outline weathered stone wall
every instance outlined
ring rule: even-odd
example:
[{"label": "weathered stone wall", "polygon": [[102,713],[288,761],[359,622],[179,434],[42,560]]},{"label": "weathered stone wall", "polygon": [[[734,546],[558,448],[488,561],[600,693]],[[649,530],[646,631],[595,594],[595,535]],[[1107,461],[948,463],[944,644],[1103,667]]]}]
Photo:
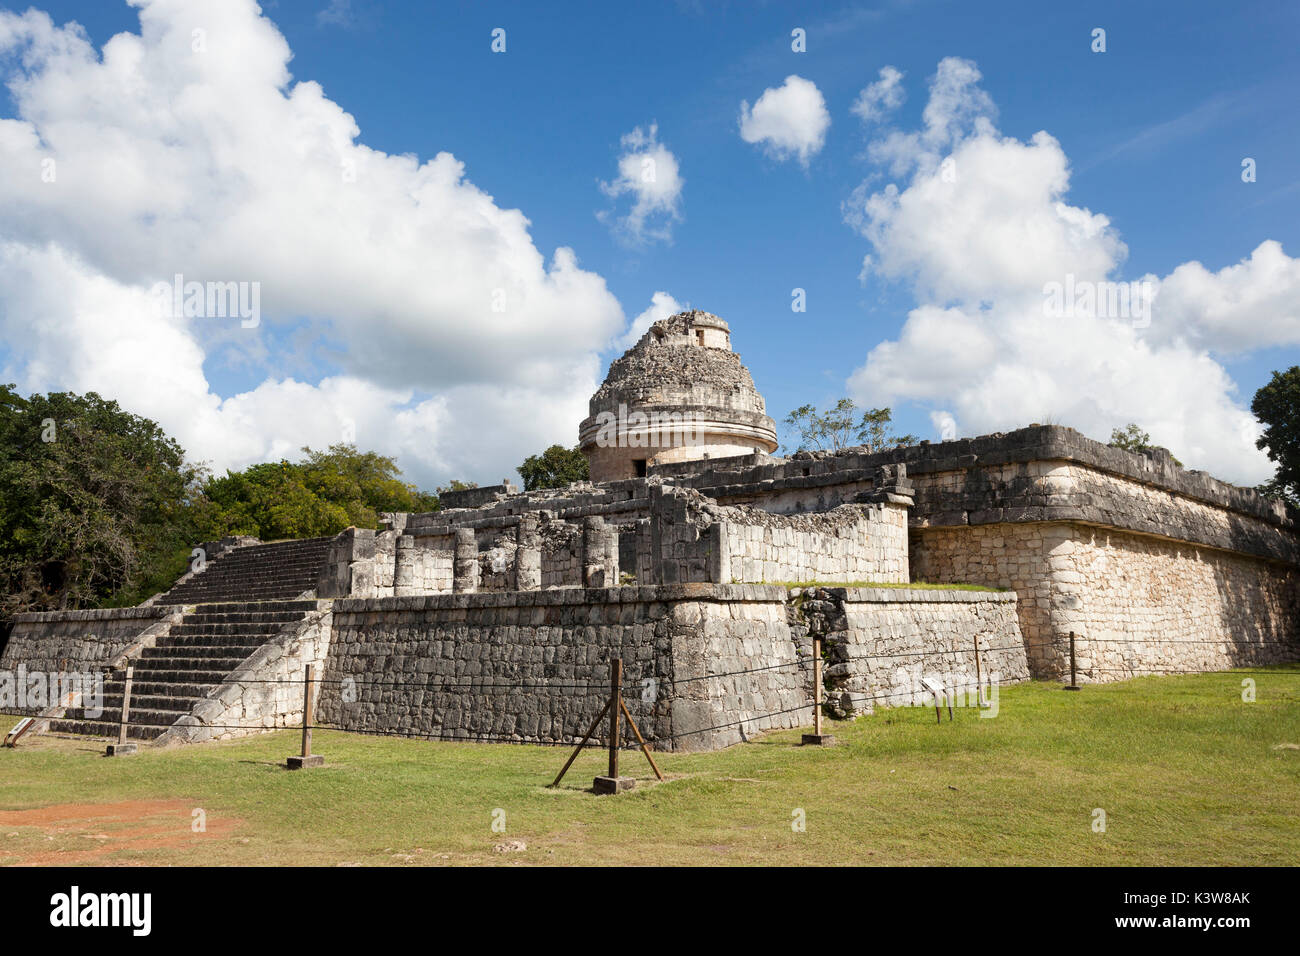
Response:
[{"label": "weathered stone wall", "polygon": [[696,751],[718,749],[747,740],[761,733],[811,724],[813,700],[811,646],[789,627],[786,589],[760,585],[734,585],[720,592],[759,596],[760,600],[682,602],[673,607],[672,663],[673,669],[672,730],[677,736],[671,749]]},{"label": "weathered stone wall", "polygon": [[167,631],[157,628],[180,619],[181,608],[164,605],[153,605],[144,607],[19,613],[15,618],[15,625],[0,661],[0,670],[15,671],[21,664],[29,671],[55,672],[62,669],[95,670],[106,666],[148,634],[151,638]]},{"label": "weathered stone wall", "polygon": [[542,589],[562,587],[580,587],[582,583],[583,552],[582,529],[579,524],[556,520],[544,520],[539,523],[541,574],[541,585]]},{"label": "weathered stone wall", "polygon": [[1048,557],[1054,594],[1052,621],[1059,642],[1061,634],[1075,631],[1080,680],[1115,680],[1145,672],[1211,670],[1300,659],[1300,574],[1294,568],[1196,545],[1092,527],[1074,527],[1075,534],[1050,546]]},{"label": "weathered stone wall", "polygon": [[721,578],[740,583],[787,582],[855,582],[904,583],[908,581],[907,530],[907,509],[903,506],[879,503],[870,505],[843,505],[828,512],[803,515],[772,515],[753,509],[731,508],[722,511],[720,535],[726,549],[726,564],[720,571]]},{"label": "weathered stone wall", "polygon": [[407,596],[419,594],[450,592],[453,588],[455,542],[453,534],[433,535],[422,535],[403,534],[396,539],[394,578],[394,596]]},{"label": "weathered stone wall", "polygon": [[1300,563],[1300,551],[1284,509],[1274,513],[1261,498],[1256,509],[1241,511],[1232,509],[1232,495],[1196,497],[1174,490],[1174,485],[1156,484],[1071,461],[1034,461],[986,464],[957,471],[937,471],[914,476],[919,527],[1037,522],[1060,520],[1092,524],[1199,544],[1282,562]]},{"label": "weathered stone wall", "polygon": [[[984,684],[986,700],[993,684],[1003,685],[1029,679],[1028,664],[1016,614],[1016,594],[1008,592],[979,592],[936,589],[848,589],[822,589],[838,596],[843,612],[837,627],[828,633],[826,680],[832,713],[870,712],[875,706],[931,705],[934,698],[922,678],[935,679],[955,697],[957,705],[973,704],[978,698],[977,684]],[[976,641],[980,657],[977,677]]]},{"label": "weathered stone wall", "polygon": [[1020,625],[1035,673],[1043,677],[1062,676],[1068,672],[1068,634],[1074,630],[1080,675],[1090,680],[1113,680],[1150,670],[1205,670],[1294,659],[1299,655],[1300,572],[1286,565],[1179,541],[1066,522],[1033,522],[913,530],[912,565],[914,576],[932,582],[966,582],[1014,589],[1018,593]]},{"label": "weathered stone wall", "polygon": [[659,749],[705,749],[725,745],[755,731],[807,722],[797,709],[811,698],[798,666],[743,675],[730,673],[797,658],[785,620],[785,590],[777,588],[691,585],[678,587],[586,589],[445,595],[335,602],[332,637],[319,719],[344,729],[462,739],[484,738],[566,744],[581,736],[608,696],[610,659],[621,656],[625,671],[625,698],[642,731]]},{"label": "weathered stone wall", "polygon": [[399,530],[386,530],[376,533],[372,575],[374,586],[374,594],[366,596],[394,596],[396,580],[396,560],[397,540],[400,535]]},{"label": "weathered stone wall", "polygon": [[821,513],[776,515],[757,508],[719,505],[694,490],[663,486],[651,490],[651,569],[661,582],[765,583],[820,580],[846,582],[856,581],[905,582],[908,578],[906,498],[896,495],[873,503],[846,505]]},{"label": "weathered stone wall", "polygon": [[440,494],[440,504],[443,511],[458,509],[477,508],[518,493],[520,489],[508,480],[504,480],[498,485],[470,488],[453,491],[445,491]]}]

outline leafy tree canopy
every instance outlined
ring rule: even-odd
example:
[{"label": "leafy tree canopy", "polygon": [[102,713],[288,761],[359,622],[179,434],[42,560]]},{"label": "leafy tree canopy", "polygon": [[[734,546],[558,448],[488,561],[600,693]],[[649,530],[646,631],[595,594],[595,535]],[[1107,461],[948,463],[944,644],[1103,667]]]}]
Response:
[{"label": "leafy tree canopy", "polygon": [[212,539],[230,535],[252,535],[265,540],[333,535],[349,527],[378,528],[381,513],[399,511],[429,511],[438,509],[437,498],[402,481],[394,459],[371,452],[360,452],[352,444],[337,444],[322,452],[303,447],[304,459],[296,463],[284,461],[254,465],[209,481],[204,487],[202,524]]},{"label": "leafy tree canopy", "polygon": [[0,616],[24,610],[136,603],[171,584],[184,570],[194,543],[234,534],[252,535],[264,540],[331,535],[351,526],[377,528],[381,512],[437,510],[438,498],[404,482],[393,459],[343,443],[320,452],[304,447],[302,461],[266,463],[212,478],[203,467],[188,462],[181,447],[153,421],[127,412],[95,393],[20,396],[11,384],[0,387]]},{"label": "leafy tree canopy", "polygon": [[895,435],[890,427],[892,412],[889,407],[868,409],[860,414],[855,403],[850,398],[841,398],[834,407],[821,414],[814,405],[807,404],[791,412],[783,422],[799,433],[799,443],[796,451],[811,450],[833,451],[852,446],[863,446],[870,452],[915,444],[920,440],[914,435]]},{"label": "leafy tree canopy", "polygon": [[570,483],[589,480],[588,462],[577,446],[570,449],[555,443],[539,455],[529,455],[517,469],[524,482],[524,489],[528,491],[545,488],[562,487]]},{"label": "leafy tree canopy", "polygon": [[118,598],[130,603],[154,584],[171,580],[184,568],[183,554],[194,530],[192,517],[203,472],[185,461],[183,450],[153,421],[130,413],[93,392],[82,395],[64,392],[22,398],[11,385],[0,385],[0,577],[5,615],[23,610],[85,607]]},{"label": "leafy tree canopy", "polygon": [[1274,371],[1270,381],[1259,389],[1252,400],[1251,409],[1264,428],[1256,443],[1277,466],[1276,475],[1260,488],[1261,493],[1300,505],[1300,366],[1293,366],[1284,372]]}]

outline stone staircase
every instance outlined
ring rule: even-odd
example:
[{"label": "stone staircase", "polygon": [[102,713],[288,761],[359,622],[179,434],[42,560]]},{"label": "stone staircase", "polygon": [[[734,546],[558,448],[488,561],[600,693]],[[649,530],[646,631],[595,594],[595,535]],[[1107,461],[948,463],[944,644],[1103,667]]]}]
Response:
[{"label": "stone staircase", "polygon": [[[319,574],[327,559],[332,538],[318,538],[237,547],[208,560],[206,567],[157,598],[155,605],[194,605],[168,633],[130,663],[134,666],[128,737],[140,740],[154,740],[185,715],[283,627],[299,621],[320,606],[315,599],[299,597],[315,589]],[[62,718],[51,720],[49,731],[115,737],[119,729],[126,671],[118,669],[106,679],[100,716],[88,719],[84,708],[70,708]]]},{"label": "stone staircase", "polygon": [[205,569],[178,584],[157,599],[155,604],[182,605],[216,602],[289,600],[316,588],[318,576],[327,561],[332,538],[324,537],[238,547],[222,553],[208,561]]},{"label": "stone staircase", "polygon": [[[287,625],[301,620],[320,605],[314,600],[227,602],[199,605],[133,662],[134,672],[127,734],[132,739],[151,740],[161,735],[220,684],[254,652]],[[117,669],[105,682],[101,715],[94,720],[87,717],[83,708],[70,708],[63,718],[51,720],[49,731],[115,737],[120,724],[125,672]]]}]

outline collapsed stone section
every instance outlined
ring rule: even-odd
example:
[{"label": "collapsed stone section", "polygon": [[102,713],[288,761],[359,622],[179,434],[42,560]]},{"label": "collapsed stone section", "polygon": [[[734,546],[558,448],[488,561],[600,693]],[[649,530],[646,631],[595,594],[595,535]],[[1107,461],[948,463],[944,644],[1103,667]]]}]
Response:
[{"label": "collapsed stone section", "polygon": [[685,583],[769,583],[807,580],[900,583],[908,581],[907,514],[912,489],[902,468],[888,467],[862,479],[843,503],[823,512],[783,515],[747,505],[721,505],[699,492],[656,479],[605,486],[574,486],[563,492],[525,493],[483,508],[405,516],[380,533],[352,528],[336,538],[316,591],[320,597],[414,596],[422,594]]}]

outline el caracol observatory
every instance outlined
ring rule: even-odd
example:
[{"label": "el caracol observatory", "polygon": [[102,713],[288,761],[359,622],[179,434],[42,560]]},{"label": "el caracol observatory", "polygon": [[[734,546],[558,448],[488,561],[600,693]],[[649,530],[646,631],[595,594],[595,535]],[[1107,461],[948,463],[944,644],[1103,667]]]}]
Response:
[{"label": "el caracol observatory", "polygon": [[778,445],[774,421],[765,414],[765,403],[739,356],[731,350],[729,327],[724,320],[708,312],[691,309],[654,323],[634,346],[612,363],[607,378],[590,400],[589,415],[579,427],[579,446],[589,462],[591,481],[602,482],[645,476],[650,465],[774,452]]}]

